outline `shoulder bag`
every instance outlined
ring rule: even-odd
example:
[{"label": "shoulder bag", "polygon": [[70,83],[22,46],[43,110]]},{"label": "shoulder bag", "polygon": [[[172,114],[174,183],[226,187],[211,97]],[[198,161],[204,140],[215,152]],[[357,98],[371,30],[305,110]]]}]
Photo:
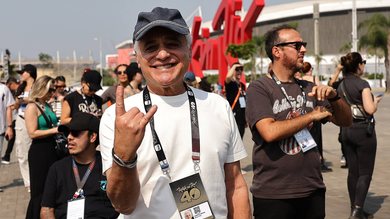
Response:
[{"label": "shoulder bag", "polygon": [[[67,145],[68,144],[67,137],[63,134],[65,133],[58,133],[54,135],[53,136],[53,137],[56,143],[55,148],[56,153],[59,158],[61,158],[65,157],[70,154],[69,153]],[[48,127],[52,128],[55,127],[53,123],[48,117],[37,103],[34,103],[38,106],[37,107],[43,116],[46,121]]]},{"label": "shoulder bag", "polygon": [[340,86],[341,90],[345,98],[345,99],[349,105],[350,105],[353,118],[359,120],[367,120],[369,116],[368,116],[364,110],[363,106],[359,104],[354,104],[352,103],[348,92],[345,86],[345,82],[344,80],[340,83],[341,87]]}]

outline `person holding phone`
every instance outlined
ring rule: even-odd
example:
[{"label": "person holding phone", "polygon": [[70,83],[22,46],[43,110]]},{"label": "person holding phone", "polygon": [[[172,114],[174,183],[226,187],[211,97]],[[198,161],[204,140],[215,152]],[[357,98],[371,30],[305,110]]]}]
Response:
[{"label": "person holding phone", "polygon": [[338,87],[338,91],[349,104],[353,104],[361,106],[361,113],[366,116],[363,118],[354,117],[352,126],[348,127],[342,127],[341,132],[341,139],[345,148],[348,164],[348,175],[347,182],[351,208],[351,215],[350,219],[364,219],[368,214],[364,212],[364,204],[370,185],[374,168],[377,145],[374,114],[377,110],[382,97],[374,96],[371,91],[371,87],[367,81],[361,78],[364,73],[366,62],[358,52],[352,52],[341,57],[341,64],[343,67],[343,73],[344,79]]}]

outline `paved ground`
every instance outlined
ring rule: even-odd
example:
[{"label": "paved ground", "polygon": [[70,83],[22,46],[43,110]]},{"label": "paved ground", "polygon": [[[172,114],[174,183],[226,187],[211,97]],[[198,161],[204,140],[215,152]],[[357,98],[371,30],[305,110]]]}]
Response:
[{"label": "paved ground", "polygon": [[[374,213],[374,219],[390,219],[390,183],[387,181],[390,177],[390,167],[389,163],[390,159],[390,130],[389,126],[390,120],[390,95],[383,98],[379,109],[376,114],[377,124],[376,128],[378,141],[378,146],[375,169],[365,208],[369,212]],[[348,218],[350,209],[346,184],[347,170],[340,168],[340,146],[337,140],[338,131],[338,127],[331,124],[326,124],[323,128],[324,155],[328,164],[333,168],[333,172],[323,174],[327,188],[326,199],[326,219],[344,219]],[[9,219],[24,219],[29,197],[29,192],[24,188],[18,165],[13,154],[11,165],[0,165],[0,188],[5,189],[0,194],[0,218]],[[251,155],[242,162],[242,167],[246,172],[244,176],[250,186],[252,175]],[[247,130],[244,139],[244,141],[249,153],[251,153],[252,143],[250,136],[249,130]]]}]

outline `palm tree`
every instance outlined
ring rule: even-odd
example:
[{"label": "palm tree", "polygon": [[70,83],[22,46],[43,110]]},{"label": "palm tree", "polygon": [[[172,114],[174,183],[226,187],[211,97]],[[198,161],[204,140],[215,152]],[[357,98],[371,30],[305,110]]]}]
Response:
[{"label": "palm tree", "polygon": [[388,85],[390,85],[390,59],[389,55],[390,47],[390,20],[382,14],[375,14],[359,24],[358,29],[366,28],[366,34],[361,37],[359,41],[359,48],[376,49],[382,50],[384,54],[385,59],[386,79],[386,92],[390,92],[390,89],[388,89]]}]

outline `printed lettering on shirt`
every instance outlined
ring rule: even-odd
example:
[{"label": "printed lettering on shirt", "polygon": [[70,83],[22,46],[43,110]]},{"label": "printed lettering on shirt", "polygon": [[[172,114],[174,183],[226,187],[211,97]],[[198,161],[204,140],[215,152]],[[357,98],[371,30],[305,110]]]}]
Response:
[{"label": "printed lettering on shirt", "polygon": [[[274,104],[273,105],[273,113],[276,114],[286,110],[290,110],[292,107],[290,104],[291,101],[291,104],[297,109],[301,108],[303,107],[304,99],[302,95],[297,95],[296,99],[291,96],[289,96],[290,102],[285,98],[285,97],[280,100],[279,99],[275,100]],[[312,101],[306,101],[306,108],[311,108],[312,110],[314,105]]]},{"label": "printed lettering on shirt", "polygon": [[[276,99],[273,105],[273,114],[277,114],[286,110],[288,110],[289,111],[286,117],[286,119],[291,119],[293,115],[292,114],[292,109],[293,107],[289,104],[291,103],[294,107],[301,115],[306,113],[304,108],[303,110],[304,104],[304,99],[302,95],[297,95],[296,98],[289,96],[290,102],[285,98],[285,97],[280,100]],[[294,155],[298,154],[301,150],[300,146],[299,145],[293,136],[290,137],[279,141],[279,146],[280,148],[285,154],[290,155]],[[306,101],[306,109],[309,108],[313,109],[314,104],[313,101]]]}]

